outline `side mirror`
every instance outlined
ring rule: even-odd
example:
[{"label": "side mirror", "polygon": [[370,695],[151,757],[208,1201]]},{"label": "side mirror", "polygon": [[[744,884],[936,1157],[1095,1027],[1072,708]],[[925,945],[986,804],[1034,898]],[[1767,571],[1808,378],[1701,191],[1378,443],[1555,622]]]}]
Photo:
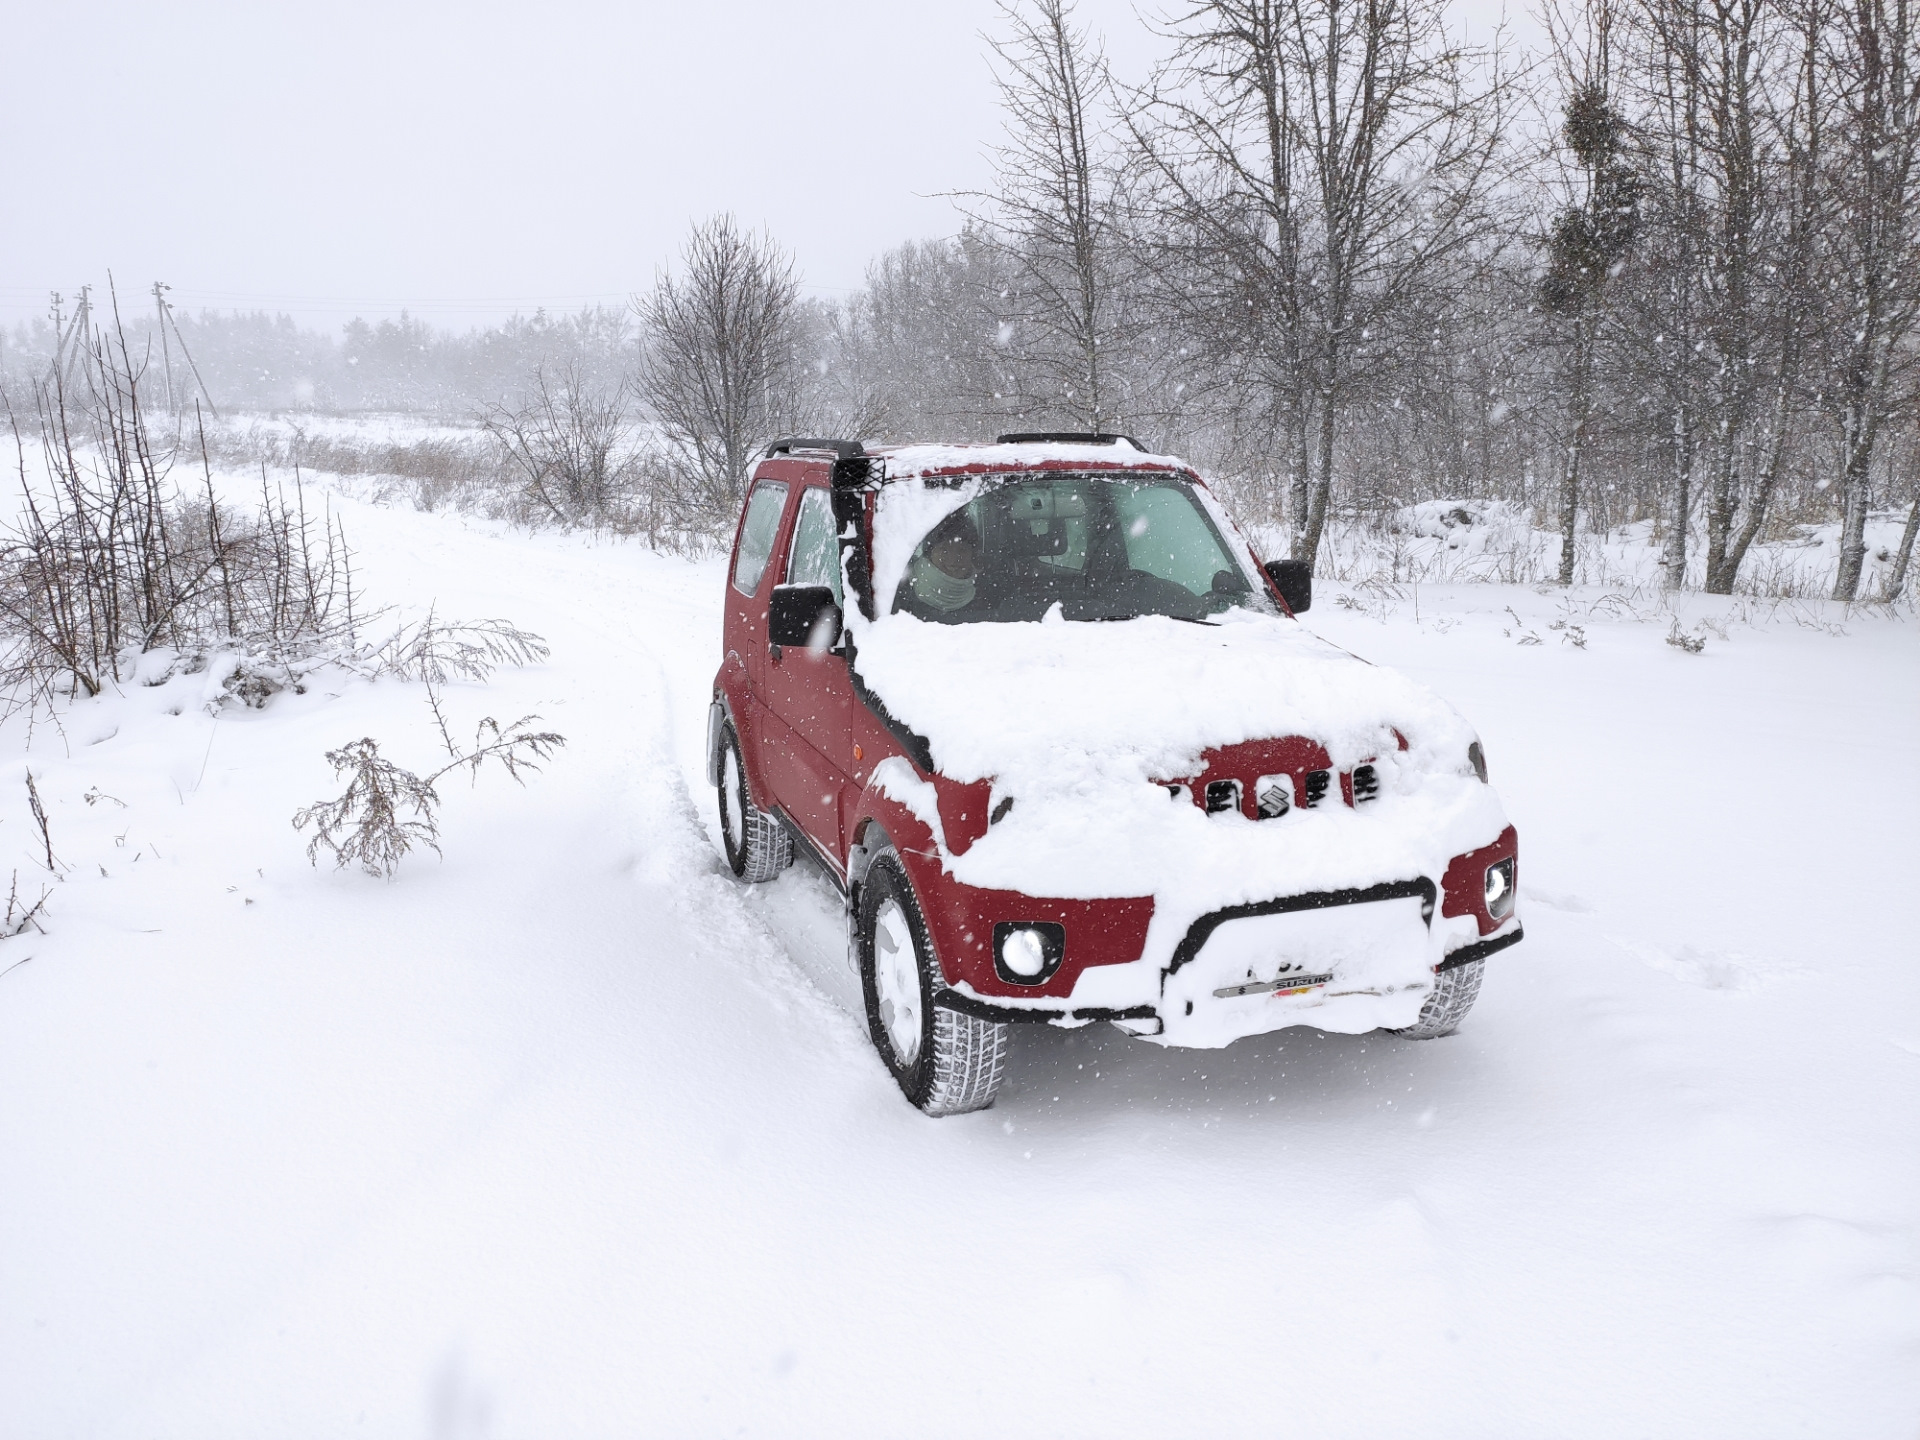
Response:
[{"label": "side mirror", "polygon": [[823,651],[831,648],[841,636],[842,615],[829,586],[784,584],[775,586],[771,594],[769,620],[769,643],[775,646],[802,646]]},{"label": "side mirror", "polygon": [[1305,561],[1289,559],[1267,561],[1264,569],[1290,610],[1296,615],[1306,612],[1310,608],[1312,594],[1311,565]]}]

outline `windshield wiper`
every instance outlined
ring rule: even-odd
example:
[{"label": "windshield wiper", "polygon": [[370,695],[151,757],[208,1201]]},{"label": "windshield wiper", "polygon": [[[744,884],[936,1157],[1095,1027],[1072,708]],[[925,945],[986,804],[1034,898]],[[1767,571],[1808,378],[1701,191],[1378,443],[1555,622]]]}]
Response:
[{"label": "windshield wiper", "polygon": [[1144,612],[1139,614],[1125,615],[1101,615],[1078,617],[1082,620],[1096,623],[1111,622],[1120,622],[1155,616],[1214,628],[1218,628],[1219,622],[1202,618],[1171,614],[1166,612]]}]

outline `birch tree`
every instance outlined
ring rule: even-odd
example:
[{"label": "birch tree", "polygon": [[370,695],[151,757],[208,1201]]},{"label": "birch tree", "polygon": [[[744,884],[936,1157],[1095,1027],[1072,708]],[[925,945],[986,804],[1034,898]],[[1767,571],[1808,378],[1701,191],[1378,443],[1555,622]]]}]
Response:
[{"label": "birch tree", "polygon": [[1831,119],[1828,174],[1835,208],[1834,222],[1824,227],[1819,279],[1829,303],[1820,328],[1823,338],[1823,407],[1838,431],[1842,527],[1833,599],[1857,599],[1866,549],[1865,532],[1874,462],[1920,302],[1920,85],[1920,0],[1832,0],[1821,11],[1823,46],[1820,70],[1830,93]]}]

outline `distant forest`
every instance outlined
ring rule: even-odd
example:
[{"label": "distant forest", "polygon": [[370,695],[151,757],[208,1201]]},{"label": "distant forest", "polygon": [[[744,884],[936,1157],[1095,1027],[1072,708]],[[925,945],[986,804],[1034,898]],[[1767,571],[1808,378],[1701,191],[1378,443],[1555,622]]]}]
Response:
[{"label": "distant forest", "polygon": [[[780,433],[828,431],[870,439],[982,438],[1009,427],[1123,432],[1194,459],[1228,483],[1241,510],[1285,527],[1296,556],[1315,556],[1330,516],[1371,514],[1432,497],[1505,500],[1562,535],[1561,582],[1573,578],[1576,534],[1652,519],[1674,582],[1731,591],[1750,546],[1799,523],[1839,523],[1838,599],[1858,596],[1869,512],[1899,512],[1908,554],[1920,523],[1915,387],[1920,301],[1920,8],[1902,0],[1597,0],[1548,3],[1544,54],[1459,44],[1440,0],[1197,0],[1160,28],[1161,61],[1143,76],[1117,76],[1067,0],[1016,0],[990,39],[1006,118],[988,191],[959,197],[958,233],[876,256],[860,291],[833,303],[807,299],[777,234],[748,232],[724,215],[696,224],[678,261],[620,308],[528,317],[457,335],[405,316],[322,334],[269,314],[186,314],[146,294],[118,296],[128,334],[176,409],[198,395],[227,411],[411,411],[485,425],[538,489],[547,450],[597,425],[610,437],[597,479],[541,493],[556,517],[638,504],[693,529],[727,523],[754,449]],[[98,287],[0,338],[0,373],[16,412],[106,316]]]}]

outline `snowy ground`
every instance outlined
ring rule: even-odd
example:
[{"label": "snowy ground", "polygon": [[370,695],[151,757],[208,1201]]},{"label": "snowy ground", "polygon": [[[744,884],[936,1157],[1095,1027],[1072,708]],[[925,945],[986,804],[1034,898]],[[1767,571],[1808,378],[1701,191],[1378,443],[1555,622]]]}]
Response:
[{"label": "snowy ground", "polygon": [[78,708],[57,732],[5,737],[3,866],[36,883],[21,773],[37,775],[64,871],[39,934],[0,942],[0,1168],[0,1436],[1141,1435],[1910,1437],[1920,1428],[1920,949],[1910,912],[1920,837],[1920,629],[1911,617],[1686,600],[1700,655],[1673,647],[1652,602],[1484,585],[1321,592],[1314,629],[1435,685],[1475,720],[1522,842],[1527,944],[1494,960],[1480,1005],[1458,1037],[1426,1044],[1289,1031],[1212,1053],[1166,1052],[1106,1030],[1020,1033],[1011,1088],[990,1113],[932,1123],[900,1100],[855,1021],[832,892],[804,868],[748,893],[720,869],[701,774],[703,703],[718,650],[720,566],[344,501],[347,526],[375,592],[450,616],[506,616],[549,637],[552,663],[449,692],[457,728],[535,710],[572,742],[524,791],[497,774],[444,785],[444,861],[409,859],[394,883],[309,868],[288,817],[335,789],[321,752],[367,733],[422,770],[438,745],[418,686],[342,682],[210,719],[190,678]]}]

